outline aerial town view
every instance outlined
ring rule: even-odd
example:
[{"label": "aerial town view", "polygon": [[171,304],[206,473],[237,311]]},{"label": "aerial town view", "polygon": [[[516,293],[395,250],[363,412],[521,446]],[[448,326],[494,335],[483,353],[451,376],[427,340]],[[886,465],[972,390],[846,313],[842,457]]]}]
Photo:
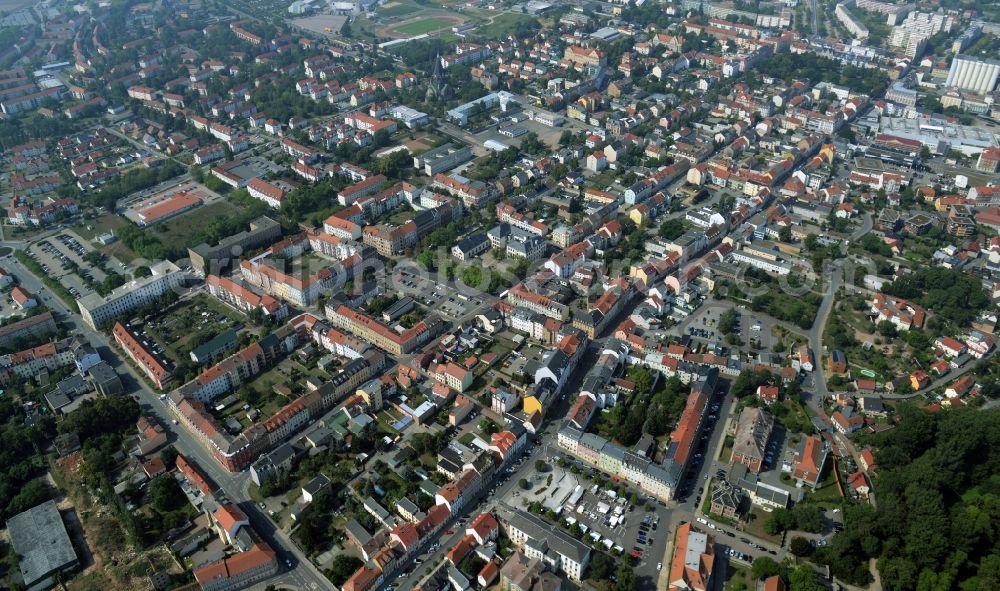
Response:
[{"label": "aerial town view", "polygon": [[1000,3],[993,0],[309,0],[0,0],[0,565],[0,589],[18,591],[1000,591]]}]

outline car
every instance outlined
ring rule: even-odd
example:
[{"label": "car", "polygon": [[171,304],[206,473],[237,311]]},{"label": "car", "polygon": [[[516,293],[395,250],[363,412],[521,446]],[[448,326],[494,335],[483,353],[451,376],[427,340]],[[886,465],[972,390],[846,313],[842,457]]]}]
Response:
[{"label": "car", "polygon": [[744,537],[745,538],[740,538],[740,541],[744,543],[753,545],[749,539]]},{"label": "car", "polygon": [[173,425],[178,425],[178,421],[175,419],[173,419],[172,422]]},{"label": "car", "polygon": [[657,570],[658,572],[662,570],[662,562],[659,562],[657,565]]},{"label": "car", "polygon": [[414,561],[415,564],[419,565],[423,563],[423,560],[419,558],[414,559]]},{"label": "car", "polygon": [[697,517],[697,522],[701,524],[706,525],[708,524],[708,522],[705,518],[701,517],[699,517],[698,519]]},{"label": "car", "polygon": [[446,536],[447,535],[453,535],[454,533],[455,532],[451,529],[449,529],[444,532]]}]

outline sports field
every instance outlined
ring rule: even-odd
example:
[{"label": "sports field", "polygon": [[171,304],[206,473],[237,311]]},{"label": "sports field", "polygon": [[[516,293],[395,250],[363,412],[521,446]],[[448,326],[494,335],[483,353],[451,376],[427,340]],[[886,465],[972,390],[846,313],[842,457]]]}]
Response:
[{"label": "sports field", "polygon": [[447,29],[453,26],[453,21],[442,18],[431,17],[410,22],[394,27],[394,30],[404,34],[412,36],[424,34],[443,29]]}]

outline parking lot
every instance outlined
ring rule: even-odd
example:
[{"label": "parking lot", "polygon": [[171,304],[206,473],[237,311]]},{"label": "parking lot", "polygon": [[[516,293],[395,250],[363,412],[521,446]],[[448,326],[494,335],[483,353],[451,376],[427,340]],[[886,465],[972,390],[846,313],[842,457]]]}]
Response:
[{"label": "parking lot", "polygon": [[[530,484],[528,491],[514,485],[502,501],[511,506],[526,508],[535,502],[540,503],[547,520],[560,522],[555,527],[582,535],[582,539],[594,547],[615,555],[631,556],[637,573],[654,582],[662,565],[663,556],[670,536],[669,526],[661,522],[668,512],[658,504],[642,501],[642,507],[629,501],[635,491],[622,483],[617,483],[573,458],[564,455],[565,467],[559,467],[557,454],[553,448],[550,455],[544,458],[550,470],[540,472],[529,466],[530,471],[525,478]],[[614,485],[610,490],[603,485],[608,482]]]},{"label": "parking lot", "polygon": [[[29,253],[39,264],[43,271],[64,285],[74,298],[78,299],[94,291],[88,287],[84,279],[88,279],[92,282],[99,282],[104,280],[106,274],[103,270],[95,268],[83,259],[87,251],[78,241],[53,237],[36,243],[29,249]],[[72,263],[78,267],[76,272],[70,272]],[[61,237],[69,235],[60,234]]]},{"label": "parking lot", "polygon": [[394,288],[411,297],[419,303],[426,306],[440,315],[454,321],[465,321],[485,304],[490,296],[482,295],[468,295],[457,290],[451,285],[445,285],[435,280],[406,269],[400,269],[393,274]]}]

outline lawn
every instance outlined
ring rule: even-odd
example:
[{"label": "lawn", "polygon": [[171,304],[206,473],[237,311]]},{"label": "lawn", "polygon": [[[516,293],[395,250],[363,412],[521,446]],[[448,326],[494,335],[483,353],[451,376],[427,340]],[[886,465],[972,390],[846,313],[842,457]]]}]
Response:
[{"label": "lawn", "polygon": [[826,479],[821,487],[814,491],[807,493],[803,502],[817,505],[828,504],[832,506],[838,506],[842,498],[836,484],[836,478],[832,473],[827,475]]},{"label": "lawn", "polygon": [[443,29],[449,29],[453,24],[451,21],[439,18],[432,17],[404,24],[393,29],[404,34],[414,36],[424,34]]},{"label": "lawn", "polygon": [[523,23],[538,21],[534,17],[510,13],[503,13],[494,16],[492,24],[483,25],[484,31],[488,31],[491,38],[502,38],[512,33]]},{"label": "lawn", "polygon": [[747,591],[757,588],[750,569],[727,562],[726,584],[725,589],[732,591]]},{"label": "lawn", "polygon": [[378,16],[385,17],[395,17],[407,15],[421,10],[421,8],[409,2],[392,2],[377,9]]},{"label": "lawn", "polygon": [[93,219],[84,220],[72,226],[73,231],[86,240],[91,240],[103,233],[116,230],[130,223],[121,217],[112,213],[103,213]]},{"label": "lawn", "polygon": [[229,201],[222,200],[205,205],[179,217],[164,221],[151,227],[152,233],[164,243],[191,247],[201,242],[206,226],[216,219],[233,216],[239,212],[238,208]]},{"label": "lawn", "polygon": [[780,545],[782,539],[782,535],[771,535],[766,532],[764,528],[764,523],[768,520],[770,513],[765,511],[759,507],[753,506],[744,528],[744,532],[754,537]]},{"label": "lawn", "polygon": [[[126,219],[111,213],[104,213],[95,218],[83,221],[72,226],[72,230],[82,239],[90,242],[103,233],[112,232],[131,224]],[[97,250],[106,255],[115,258],[124,263],[130,263],[138,257],[134,252],[125,245],[117,241],[105,246],[96,245]]]}]

